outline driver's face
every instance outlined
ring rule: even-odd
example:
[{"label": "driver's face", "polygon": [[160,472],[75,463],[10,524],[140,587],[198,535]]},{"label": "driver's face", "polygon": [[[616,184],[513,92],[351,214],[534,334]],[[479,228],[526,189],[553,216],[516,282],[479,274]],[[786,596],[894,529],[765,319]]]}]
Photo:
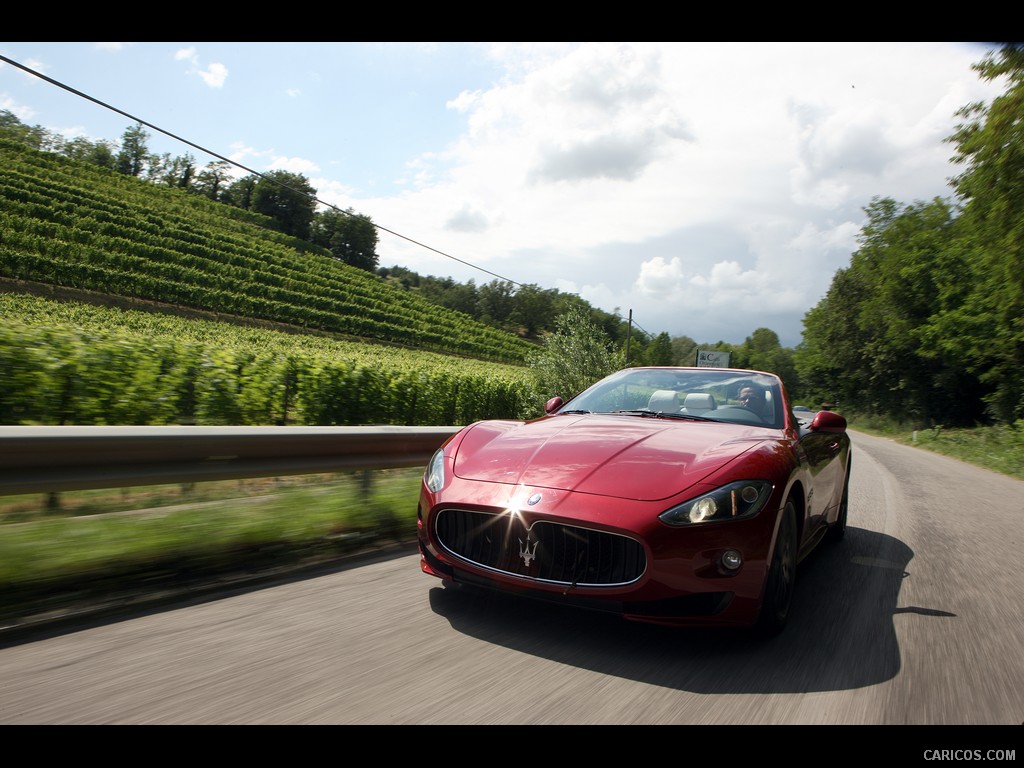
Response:
[{"label": "driver's face", "polygon": [[739,399],[740,403],[745,404],[749,402],[758,402],[760,399],[752,389],[748,388],[744,388],[739,395]]}]

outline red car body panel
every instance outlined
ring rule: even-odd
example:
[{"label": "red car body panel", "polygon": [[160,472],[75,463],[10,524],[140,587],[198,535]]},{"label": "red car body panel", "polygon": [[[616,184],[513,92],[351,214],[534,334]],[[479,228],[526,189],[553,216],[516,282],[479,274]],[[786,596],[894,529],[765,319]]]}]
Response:
[{"label": "red car body panel", "polygon": [[[530,421],[487,421],[468,426],[443,445],[444,484],[435,491],[424,481],[419,501],[419,533],[422,571],[440,578],[589,607],[606,608],[630,619],[677,626],[748,626],[757,623],[784,507],[790,498],[797,507],[799,556],[808,554],[842,513],[850,449],[844,419],[837,414],[819,414],[818,427],[801,428],[790,414],[784,388],[779,382],[776,396],[782,403],[781,427],[609,413],[553,414]],[[531,532],[557,529],[575,538],[594,538],[589,547],[623,544],[643,559],[642,569],[629,577],[598,584],[544,576],[530,560],[537,553]],[[768,480],[771,484],[770,496],[760,511],[750,517],[671,526],[658,517],[667,510],[737,481]],[[514,568],[500,566],[450,545],[456,533],[443,525],[445,515],[473,528],[466,538],[507,541]],[[734,571],[722,566],[724,552],[739,552],[743,565]],[[486,526],[504,526],[506,530],[487,533]]]},{"label": "red car body panel", "polygon": [[488,482],[529,485],[640,500],[666,499],[692,485],[766,439],[765,430],[753,426],[738,434],[735,425],[706,422],[679,422],[640,420],[628,415],[569,415],[526,422],[494,421],[473,425],[462,438],[453,470],[459,478]]}]

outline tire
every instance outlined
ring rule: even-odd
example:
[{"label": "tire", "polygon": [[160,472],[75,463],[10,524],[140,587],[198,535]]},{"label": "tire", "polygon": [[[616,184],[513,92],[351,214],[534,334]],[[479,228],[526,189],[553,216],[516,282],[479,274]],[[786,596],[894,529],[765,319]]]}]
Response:
[{"label": "tire", "polygon": [[845,537],[847,525],[849,498],[850,468],[848,464],[845,478],[839,513],[836,521],[829,529],[827,535],[829,541],[834,543],[840,541]]},{"label": "tire", "polygon": [[792,499],[787,499],[783,512],[780,528],[767,575],[761,611],[755,629],[757,634],[763,637],[777,636],[785,627],[789,617],[796,579],[798,540],[797,534],[796,507]]}]

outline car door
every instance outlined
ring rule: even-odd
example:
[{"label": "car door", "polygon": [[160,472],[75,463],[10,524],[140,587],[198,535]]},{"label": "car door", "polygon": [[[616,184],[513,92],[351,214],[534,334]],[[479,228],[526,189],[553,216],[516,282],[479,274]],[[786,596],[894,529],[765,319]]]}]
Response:
[{"label": "car door", "polygon": [[808,518],[809,530],[826,524],[829,511],[840,503],[844,478],[845,454],[848,444],[845,432],[845,419],[837,414],[823,411],[817,414],[809,425],[800,429],[800,445],[806,457],[812,479],[808,497]]}]

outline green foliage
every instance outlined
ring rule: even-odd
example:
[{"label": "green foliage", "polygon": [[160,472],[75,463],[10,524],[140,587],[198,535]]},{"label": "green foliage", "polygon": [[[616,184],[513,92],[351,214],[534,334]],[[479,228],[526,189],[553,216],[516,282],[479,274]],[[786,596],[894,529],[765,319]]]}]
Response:
[{"label": "green foliage", "polygon": [[[184,491],[176,485],[65,494],[65,514],[39,509],[38,497],[7,497],[0,499],[0,522],[17,522],[4,526],[0,544],[0,619],[9,620],[36,610],[58,607],[77,599],[106,598],[119,587],[150,591],[159,585],[223,577],[229,574],[334,559],[361,548],[415,540],[415,502],[423,472],[417,468],[292,478],[204,483]],[[161,514],[107,514],[103,512],[162,508]]]},{"label": "green foliage", "polygon": [[[875,199],[867,209],[868,223],[861,232],[861,248],[853,255],[850,268],[838,272],[825,299],[805,317],[804,341],[797,355],[800,375],[813,388],[831,390],[821,393],[824,399],[837,399],[865,410],[886,413],[914,413],[926,421],[950,411],[962,362],[929,353],[923,342],[936,309],[936,301],[954,301],[964,266],[949,247],[953,225],[952,209],[941,199],[903,207],[889,199]],[[980,409],[965,412],[962,401],[957,411],[965,419],[980,417]]]},{"label": "green foliage", "polygon": [[286,324],[308,332],[332,333],[505,362],[522,363],[531,344],[442,308],[362,270],[354,270],[311,243],[267,229],[266,217],[177,189],[121,175],[7,141],[0,156],[0,277],[79,289],[96,295],[132,297],[178,307]]},{"label": "green foliage", "polygon": [[793,358],[793,352],[782,347],[778,335],[772,330],[765,328],[758,328],[740,345],[732,345],[730,361],[730,366],[774,373],[781,376],[791,390],[799,389],[799,379]]},{"label": "green foliage", "polygon": [[377,229],[369,217],[356,213],[350,208],[345,211],[330,209],[316,213],[312,222],[310,236],[312,242],[329,250],[335,258],[356,268],[371,272],[376,270],[378,263],[376,248],[378,241]]},{"label": "green foliage", "polygon": [[120,148],[115,157],[115,169],[123,174],[135,177],[140,177],[146,168],[149,157],[147,143],[149,136],[140,123],[128,128],[122,136]]},{"label": "green foliage", "polygon": [[458,283],[449,277],[422,276],[402,266],[380,267],[376,273],[390,283],[421,296],[436,304],[461,312],[480,322],[515,332],[528,339],[535,339],[554,331],[558,318],[573,308],[589,314],[613,342],[624,345],[629,331],[628,323],[615,313],[608,313],[592,307],[576,294],[564,294],[555,289],[543,289],[534,284],[517,285],[505,280],[497,280],[478,286],[471,279],[466,283]]},{"label": "green foliage", "polygon": [[391,424],[404,425],[456,425],[486,418],[521,418],[534,412],[538,399],[529,369],[429,353],[242,327],[229,324],[61,302],[13,294],[0,294],[0,424],[150,424],[259,425],[282,424],[329,425]]},{"label": "green foliage", "polygon": [[1006,423],[1024,418],[1024,400],[1020,396],[1024,382],[1024,242],[1024,108],[1024,48],[1019,43],[1007,44],[974,67],[985,80],[1003,79],[1007,89],[989,105],[969,104],[957,113],[966,120],[949,140],[957,146],[955,160],[964,166],[963,172],[953,181],[964,208],[958,227],[960,253],[970,254],[969,269],[961,276],[971,288],[959,303],[943,307],[936,318],[930,342],[937,355],[956,347],[969,371],[978,377],[984,388],[984,400],[993,416]]},{"label": "green foliage", "polygon": [[670,335],[664,332],[658,335],[645,350],[644,361],[645,365],[658,366],[668,366],[673,365],[674,354]]},{"label": "green foliage", "polygon": [[527,362],[535,373],[541,390],[551,396],[558,395],[566,399],[573,396],[605,376],[623,367],[625,363],[623,352],[615,349],[604,332],[592,319],[589,313],[581,308],[572,308],[559,318],[555,332],[546,338],[542,350],[530,356]]},{"label": "green foliage", "polygon": [[1008,90],[989,105],[970,104],[957,113],[966,120],[949,139],[957,148],[953,159],[966,167],[954,181],[960,204],[938,199],[904,206],[889,198],[875,199],[866,210],[868,220],[849,268],[838,271],[826,296],[805,316],[803,341],[795,355],[799,372],[807,388],[862,412],[914,416],[922,425],[953,424],[967,426],[990,419],[1009,424],[1024,417],[1024,321],[1024,158],[1024,132],[1019,131],[1024,108],[1024,52],[1014,43],[975,66],[984,79],[1005,78]]},{"label": "green foliage", "polygon": [[554,316],[554,309],[556,305],[558,292],[553,289],[543,289],[537,284],[527,284],[518,286],[514,294],[513,306],[509,315],[509,319],[512,324],[519,327],[524,335],[528,338],[536,338],[540,332],[548,326]]},{"label": "green foliage", "polygon": [[[232,182],[227,161],[213,161],[200,171],[192,156],[151,155],[146,148],[148,136],[139,124],[126,130],[117,154],[115,144],[78,139],[68,141],[37,126],[25,126],[11,113],[0,109],[0,139],[6,138],[37,150],[51,151],[95,166],[120,169],[129,176],[189,192],[254,214],[249,222],[259,227],[271,227],[296,237],[290,245],[300,251],[310,251],[308,243],[297,238],[306,237],[341,262],[371,273],[376,267],[377,228],[368,217],[351,212],[325,211],[323,216],[310,213],[317,200],[307,180],[300,175],[275,172],[261,176],[249,174]],[[542,289],[535,285],[518,285],[499,279],[478,288],[471,279],[467,284],[458,284],[449,278],[423,277],[397,266],[377,271],[390,285],[399,284],[403,290],[416,292],[434,304],[457,311],[481,323],[534,340],[553,330],[555,319],[572,307],[585,307],[614,342],[623,344],[631,328],[618,314],[597,310],[575,295]],[[87,278],[78,269],[76,274],[61,278],[101,292],[123,289],[131,280],[126,276],[120,280],[107,272]],[[219,301],[228,297],[211,295],[203,290],[176,291],[168,287],[163,298],[178,302]],[[256,307],[250,302],[248,311],[267,318],[278,310]],[[80,189],[102,194],[104,185],[94,180]],[[632,336],[638,350],[642,350],[648,340],[634,329]],[[350,320],[344,330],[359,333],[364,323]],[[416,342],[431,345],[431,335],[416,331]],[[456,333],[463,333],[461,321],[448,322]],[[204,249],[212,255],[220,250],[216,245]],[[240,310],[241,306],[222,306],[226,311]],[[128,216],[131,208],[116,203]],[[146,218],[142,211],[135,213],[135,219]],[[41,274],[44,283],[54,276]],[[515,356],[522,360],[524,346]],[[90,175],[84,172],[75,174],[84,179]],[[387,333],[389,340],[403,341]],[[57,185],[75,186],[62,180]],[[267,279],[256,271],[257,278]]]},{"label": "green foliage", "polygon": [[47,132],[40,126],[29,126],[22,123],[13,113],[5,109],[0,111],[0,138],[18,142],[37,150],[43,150],[47,148],[49,138]]},{"label": "green foliage", "polygon": [[[231,179],[230,164],[226,161],[216,161],[209,164],[195,176],[195,180],[191,187],[191,191],[215,201],[222,200],[226,189]],[[248,188],[250,192],[254,182]],[[248,207],[248,204],[239,207]]]},{"label": "green foliage", "polygon": [[696,361],[696,357],[699,346],[697,342],[688,336],[680,336],[671,339],[673,365],[690,366],[695,365]]},{"label": "green foliage", "polygon": [[944,428],[938,427],[917,432],[910,438],[910,442],[932,451],[944,454],[1024,480],[1024,420],[1010,424],[1004,424],[968,429]]},{"label": "green foliage", "polygon": [[269,172],[258,179],[253,187],[250,205],[251,209],[270,218],[276,222],[280,231],[301,239],[308,239],[316,208],[315,191],[303,175],[279,170]]},{"label": "green foliage", "polygon": [[861,414],[843,411],[852,428],[858,431],[887,437],[895,441],[945,455],[1019,479],[1024,480],[1024,421],[967,428],[952,427],[940,424],[925,426],[914,423],[914,419],[886,417],[875,414]]},{"label": "green foliage", "polygon": [[55,149],[68,158],[109,169],[115,169],[117,160],[114,147],[110,142],[102,141],[93,141],[83,137],[79,137],[64,141]]}]

